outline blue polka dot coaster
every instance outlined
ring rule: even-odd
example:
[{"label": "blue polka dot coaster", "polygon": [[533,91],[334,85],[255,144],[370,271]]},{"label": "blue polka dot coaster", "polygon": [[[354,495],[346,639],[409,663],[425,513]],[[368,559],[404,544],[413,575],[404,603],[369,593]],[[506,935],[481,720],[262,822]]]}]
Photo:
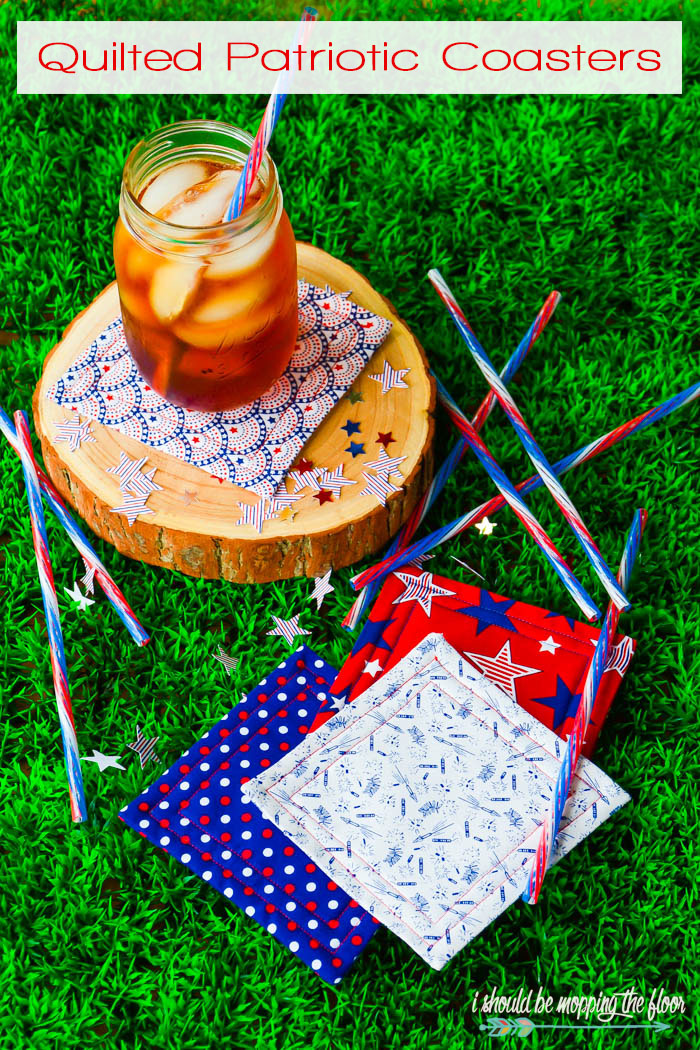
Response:
[{"label": "blue polka dot coaster", "polygon": [[366,913],[248,800],[244,785],[296,747],[305,738],[338,672],[303,645],[243,699],[151,786],[120,811],[121,820],[188,867],[222,895],[236,904],[328,983],[338,983],[377,929],[376,921]]}]

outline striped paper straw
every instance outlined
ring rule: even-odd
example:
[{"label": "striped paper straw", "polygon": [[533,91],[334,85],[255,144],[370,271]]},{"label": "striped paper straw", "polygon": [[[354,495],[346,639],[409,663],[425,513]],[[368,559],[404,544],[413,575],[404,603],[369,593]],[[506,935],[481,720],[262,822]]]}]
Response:
[{"label": "striped paper straw", "polygon": [[[420,555],[447,541],[478,522],[485,516],[492,516],[507,504],[502,496],[496,496],[401,551],[389,556],[351,579],[354,587],[358,589],[374,581],[379,581],[393,571]],[[562,474],[606,451],[637,432],[646,429],[667,416],[700,398],[700,381],[657,406],[624,423],[555,463],[552,469],[558,474]],[[517,489],[523,496],[542,486],[544,481],[536,474],[518,484]]]},{"label": "striped paper straw", "polygon": [[626,597],[570,498],[565,491],[511,395],[500,379],[485,351],[472,332],[462,311],[439,271],[432,269],[428,276],[437,293],[446,306],[459,332],[510,421],[526,452],[590,561],[600,580],[616,606],[622,609],[627,608],[629,604]]},{"label": "striped paper straw", "polygon": [[[39,484],[48,505],[61,523],[75,546],[89,567],[94,570],[98,582],[131,636],[138,645],[142,646],[148,643],[150,638],[134,613],[122,592],[101,561],[84,534],[72,517],[59,494],[48,477],[35,462]],[[11,421],[0,405],[0,430],[14,450],[19,454],[19,446],[17,436]]]},{"label": "striped paper straw", "polygon": [[513,485],[496,462],[483,441],[444,388],[437,379],[441,400],[448,412],[453,423],[458,426],[465,439],[525,528],[538,545],[568,591],[588,619],[596,619],[602,614],[591,598],[572,572],[550,538],[527,505],[522,499]]},{"label": "striped paper straw", "polygon": [[[282,70],[278,76],[242,172],[224,217],[225,223],[239,218],[243,211],[247,195],[257,175],[266,151],[288,95],[292,77],[292,70]],[[317,19],[318,13],[313,7],[305,7],[290,51],[306,42],[311,23]]]},{"label": "striped paper straw", "polygon": [[82,822],[88,818],[84,794],[78,747],[69,692],[68,677],[63,641],[38,477],[34,460],[26,414],[18,410],[14,416],[19,453],[23,470],[39,578],[49,639],[54,688],[58,709],[69,788],[71,815],[74,822]]},{"label": "striped paper straw", "polygon": [[[608,608],[586,677],[581,697],[558,776],[551,807],[544,822],[527,888],[523,894],[523,899],[532,904],[537,902],[546,871],[551,862],[552,852],[570,790],[572,777],[579,759],[585,735],[589,725],[595,699],[599,690],[620,616],[620,610],[611,602]],[[646,510],[637,510],[627,539],[618,575],[621,586],[626,590],[648,517]]]},{"label": "striped paper straw", "polygon": [[[468,448],[467,442],[462,438],[452,449],[390,546],[388,554],[404,550],[423,521]],[[516,373],[522,362],[547,325],[561,298],[559,291],[551,291],[533,322],[501,373],[502,382],[509,382]],[[342,623],[347,630],[354,630],[369,604],[373,599],[380,585],[374,581],[361,591]],[[497,402],[495,396],[490,389],[471,421],[473,427],[478,432],[487,420]]]}]

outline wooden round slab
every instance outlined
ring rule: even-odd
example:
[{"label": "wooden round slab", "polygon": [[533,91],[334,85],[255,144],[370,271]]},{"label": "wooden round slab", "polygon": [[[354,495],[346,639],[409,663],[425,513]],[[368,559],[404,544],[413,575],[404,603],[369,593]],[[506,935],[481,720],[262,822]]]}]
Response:
[{"label": "wooden round slab", "polygon": [[[340,497],[321,505],[310,491],[279,519],[266,520],[259,535],[253,526],[238,526],[240,502],[257,503],[257,496],[120,433],[117,429],[91,422],[95,442],[84,443],[73,453],[66,442],[55,443],[56,425],[67,418],[67,409],[46,398],[46,391],[120,312],[116,284],[111,284],[68,327],[61,342],[48,354],[33,400],[34,416],[47,471],[57,488],[95,532],[129,557],[196,576],[222,578],[238,583],[265,582],[297,576],[318,576],[330,568],[342,568],[378,551],[407,518],[432,476],[432,446],[435,391],[423,350],[390,303],[372,288],[368,281],[349,266],[310,244],[298,243],[299,276],[316,285],[351,292],[354,302],[392,321],[392,331],[351,389],[364,399],[342,398],[305,446],[303,457],[331,470],[342,464],[345,476],[360,482],[342,489]],[[110,512],[123,501],[116,477],[105,472],[118,463],[122,450],[133,459],[148,457],[147,470],[156,467],[155,479],[163,490],[151,493],[147,505],[154,513],[137,519],[131,527],[124,515]],[[393,436],[388,453],[407,457],[399,468],[405,479],[401,491],[390,496],[384,508],[373,495],[364,495],[363,464],[377,458],[383,446],[377,440],[380,432]],[[404,379],[408,388],[382,393],[382,385],[368,377],[382,371],[386,359],[394,369],[410,368]],[[348,419],[360,422],[361,430],[352,440],[364,442],[366,455],[351,456],[347,432],[341,429]]]}]

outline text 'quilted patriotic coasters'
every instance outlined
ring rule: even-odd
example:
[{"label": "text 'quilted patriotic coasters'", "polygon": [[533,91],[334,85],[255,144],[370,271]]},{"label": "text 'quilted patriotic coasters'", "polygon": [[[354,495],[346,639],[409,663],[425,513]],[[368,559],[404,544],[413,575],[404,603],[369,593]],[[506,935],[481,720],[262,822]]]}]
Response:
[{"label": "text 'quilted patriotic coasters'", "polygon": [[114,320],[46,393],[50,399],[98,422],[116,427],[120,432],[266,498],[272,496],[286,472],[317,427],[360,374],[391,329],[391,322],[351,302],[348,296],[299,281],[299,341],[285,373],[264,396],[236,410],[216,413],[195,412],[170,404],[148,386],[139,373],[128,350],[120,317]]},{"label": "text 'quilted patriotic coasters'", "polygon": [[326,981],[337,984],[377,929],[377,924],[274,825],[263,818],[246,796],[247,781],[301,744],[336,672],[307,647],[302,646],[243,699],[152,785],[119,813],[127,824],[199,875],[203,880],[246,912]]},{"label": "text 'quilted patriotic coasters'", "polygon": [[[544,821],[548,813],[566,746],[435,633],[290,754],[247,786],[251,799],[302,847],[331,877],[437,970],[522,894],[528,879]],[[629,799],[625,792],[585,758],[577,766],[553,855],[559,859]]]},{"label": "text 'quilted patriotic coasters'", "polygon": [[[439,632],[486,676],[507,692],[521,707],[566,740],[572,727],[586,673],[600,630],[567,617],[463,583],[408,568],[387,578],[365,625],[331,690],[333,695],[354,699],[380,675],[397,663],[429,633]],[[617,635],[593,710],[592,719],[583,748],[584,755],[591,758],[601,728],[631,660],[636,644],[630,637]],[[329,700],[313,728],[317,728],[334,712]]]}]

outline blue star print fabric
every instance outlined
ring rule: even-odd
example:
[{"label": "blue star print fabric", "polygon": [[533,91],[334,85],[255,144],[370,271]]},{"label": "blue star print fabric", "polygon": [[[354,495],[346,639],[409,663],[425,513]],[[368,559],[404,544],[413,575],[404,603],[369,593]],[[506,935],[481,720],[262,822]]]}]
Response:
[{"label": "blue star print fabric", "polygon": [[377,922],[331,880],[318,867],[249,801],[244,785],[303,742],[337,673],[307,646],[302,646],[261,682],[158,779],[120,812],[121,819],[145,838],[187,866],[214,889],[236,904],[327,982],[337,984],[377,929]]}]

